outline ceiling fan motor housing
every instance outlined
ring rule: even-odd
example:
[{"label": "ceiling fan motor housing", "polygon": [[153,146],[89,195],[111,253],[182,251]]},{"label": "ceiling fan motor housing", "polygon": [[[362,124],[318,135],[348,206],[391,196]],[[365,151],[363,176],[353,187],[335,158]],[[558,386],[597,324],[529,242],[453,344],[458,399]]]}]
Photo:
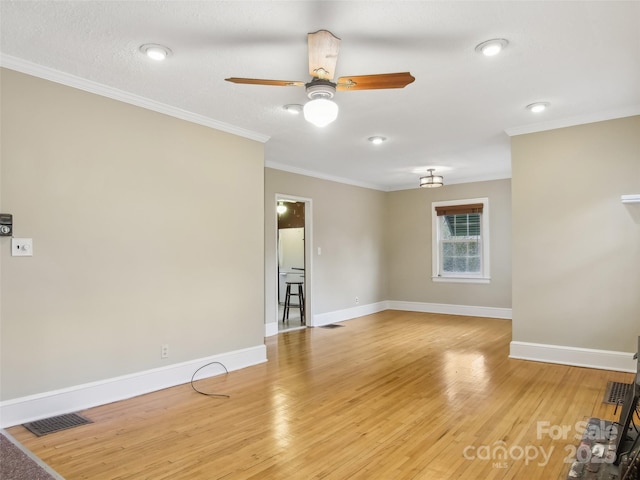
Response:
[{"label": "ceiling fan motor housing", "polygon": [[320,79],[316,78],[305,85],[308,98],[312,99],[321,98],[331,99],[335,95],[336,89],[336,84],[328,80]]}]

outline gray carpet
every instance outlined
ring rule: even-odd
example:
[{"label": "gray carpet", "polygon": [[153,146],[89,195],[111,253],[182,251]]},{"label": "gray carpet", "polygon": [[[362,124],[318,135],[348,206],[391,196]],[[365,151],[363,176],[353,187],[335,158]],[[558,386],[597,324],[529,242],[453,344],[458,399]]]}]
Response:
[{"label": "gray carpet", "polygon": [[8,432],[0,429],[0,479],[5,480],[65,480],[61,476],[43,462],[15,440]]}]

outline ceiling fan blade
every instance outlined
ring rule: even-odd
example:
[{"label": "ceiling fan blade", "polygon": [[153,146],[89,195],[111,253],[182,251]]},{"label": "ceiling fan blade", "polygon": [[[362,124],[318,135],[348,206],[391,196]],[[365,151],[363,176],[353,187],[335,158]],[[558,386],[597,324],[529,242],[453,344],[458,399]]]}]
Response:
[{"label": "ceiling fan blade", "polygon": [[400,73],[378,74],[372,75],[350,76],[346,76],[338,78],[336,89],[340,91],[357,90],[380,89],[402,88],[416,80],[409,72],[402,72]]},{"label": "ceiling fan blade", "polygon": [[241,84],[263,85],[276,86],[303,86],[306,84],[301,81],[270,80],[266,79],[241,78],[237,77],[231,77],[224,80],[234,83]]},{"label": "ceiling fan blade", "polygon": [[316,32],[308,34],[309,73],[313,77],[326,80],[330,80],[334,77],[340,43],[340,39],[334,36],[331,32],[324,30],[320,30]]}]

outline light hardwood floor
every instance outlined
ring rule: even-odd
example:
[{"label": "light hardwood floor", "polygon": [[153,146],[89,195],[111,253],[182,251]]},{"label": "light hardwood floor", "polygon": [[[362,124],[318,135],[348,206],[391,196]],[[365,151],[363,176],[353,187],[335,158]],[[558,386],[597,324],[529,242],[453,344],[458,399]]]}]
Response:
[{"label": "light hardwood floor", "polygon": [[[194,392],[188,384],[81,412],[96,423],[38,438],[19,425],[8,431],[67,479],[333,479],[518,479],[537,480],[564,479],[570,465],[564,461],[578,444],[576,424],[592,416],[613,419],[613,408],[602,403],[607,380],[631,382],[629,374],[508,359],[512,323],[506,320],[388,311],[344,322],[341,329],[314,328],[288,332],[266,339],[269,362],[199,382],[199,389],[231,395],[229,399],[205,397]],[[507,448],[507,459],[489,458],[501,446]],[[538,428],[544,425],[552,427],[552,437]],[[567,439],[555,434],[564,425]],[[517,458],[535,452],[536,459]],[[552,454],[545,463],[542,454]]]}]

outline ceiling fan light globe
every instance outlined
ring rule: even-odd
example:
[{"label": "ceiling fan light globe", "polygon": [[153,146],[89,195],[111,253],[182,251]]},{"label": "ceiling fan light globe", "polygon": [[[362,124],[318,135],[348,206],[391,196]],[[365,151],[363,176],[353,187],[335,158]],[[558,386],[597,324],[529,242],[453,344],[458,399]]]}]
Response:
[{"label": "ceiling fan light globe", "polygon": [[325,98],[318,98],[311,100],[304,105],[303,111],[305,120],[319,127],[323,127],[336,120],[339,110],[338,105],[334,102]]}]

